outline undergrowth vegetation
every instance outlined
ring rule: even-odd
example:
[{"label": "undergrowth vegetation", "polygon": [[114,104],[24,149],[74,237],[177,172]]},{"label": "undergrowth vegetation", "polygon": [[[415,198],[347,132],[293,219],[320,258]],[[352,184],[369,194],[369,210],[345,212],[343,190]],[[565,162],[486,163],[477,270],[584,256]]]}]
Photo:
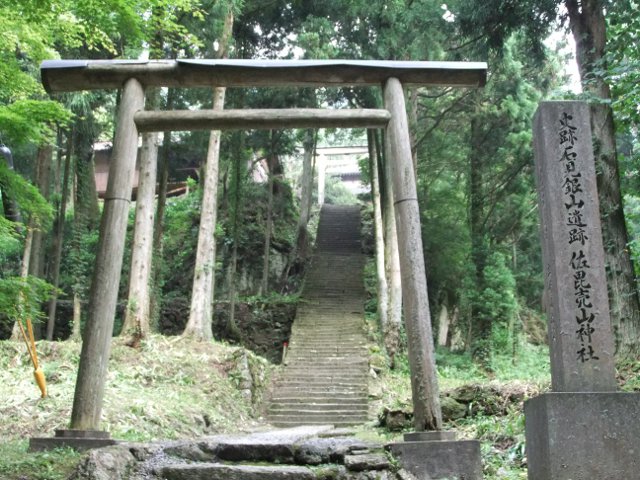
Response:
[{"label": "undergrowth vegetation", "polygon": [[[114,341],[101,424],[115,438],[134,441],[145,441],[194,437],[218,433],[244,430],[257,424],[262,393],[269,380],[271,369],[269,362],[243,349],[219,343],[197,343],[178,337],[165,337],[153,335],[142,343],[139,349],[133,349]],[[51,452],[26,455],[27,438],[35,436],[51,437],[56,429],[68,429],[81,344],[74,342],[38,342],[39,357],[47,378],[49,396],[42,400],[32,378],[32,369],[23,344],[3,340],[0,344],[0,419],[0,478],[4,480],[51,480],[64,479],[80,455],[70,450],[58,450]],[[241,360],[246,354],[247,362]]]}]

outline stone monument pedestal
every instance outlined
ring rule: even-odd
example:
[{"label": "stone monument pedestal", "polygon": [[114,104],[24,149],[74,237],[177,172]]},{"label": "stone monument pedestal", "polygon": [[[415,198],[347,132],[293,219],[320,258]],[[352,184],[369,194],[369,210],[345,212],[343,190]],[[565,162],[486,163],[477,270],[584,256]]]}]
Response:
[{"label": "stone monument pedestal", "polygon": [[529,478],[537,480],[570,480],[593,479],[603,480],[640,479],[640,394],[615,392],[593,393],[547,393],[529,400],[525,404],[526,432],[526,444]]},{"label": "stone monument pedestal", "polygon": [[482,470],[480,452],[480,442],[476,440],[455,440],[455,432],[416,432],[405,434],[403,442],[388,444],[387,448],[398,460],[402,468],[408,471],[420,480],[482,480]]},{"label": "stone monument pedestal", "polygon": [[69,447],[79,451],[109,446],[119,443],[115,440],[110,438],[110,434],[106,431],[86,430],[70,430],[55,430],[55,437],[34,437],[29,439],[29,451],[44,451],[56,448]]}]

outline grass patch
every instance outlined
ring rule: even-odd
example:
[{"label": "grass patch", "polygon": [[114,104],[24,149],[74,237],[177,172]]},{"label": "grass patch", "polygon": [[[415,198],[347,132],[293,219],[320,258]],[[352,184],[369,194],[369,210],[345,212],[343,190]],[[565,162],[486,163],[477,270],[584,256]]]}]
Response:
[{"label": "grass patch", "polygon": [[13,440],[0,444],[0,477],[4,480],[63,480],[67,479],[83,454],[68,448],[58,449],[46,452],[27,453],[27,440]]},{"label": "grass patch", "polygon": [[[135,441],[181,438],[242,430],[255,424],[255,406],[238,391],[234,354],[240,349],[217,343],[199,343],[177,337],[154,336],[144,342],[139,349],[132,349],[115,340],[109,365],[101,428],[110,431],[114,438]],[[72,405],[80,347],[77,342],[38,342],[38,352],[47,377],[49,396],[44,399],[39,399],[39,392],[33,381],[32,371],[23,344],[5,341],[0,343],[0,382],[3,392],[0,402],[0,418],[12,420],[0,423],[0,437],[9,441],[37,436],[52,436],[55,429],[68,428]],[[261,374],[268,376],[270,368],[268,363],[261,359],[254,362],[262,369]],[[261,377],[261,384],[267,383]]]}]

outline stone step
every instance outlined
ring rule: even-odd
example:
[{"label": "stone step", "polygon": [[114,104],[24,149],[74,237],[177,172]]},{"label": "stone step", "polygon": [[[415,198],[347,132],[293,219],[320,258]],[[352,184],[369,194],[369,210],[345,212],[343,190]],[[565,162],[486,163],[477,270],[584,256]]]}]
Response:
[{"label": "stone step", "polygon": [[304,414],[273,414],[268,416],[268,420],[272,425],[280,427],[304,425],[323,425],[346,426],[361,424],[368,421],[368,416],[363,414],[345,415],[314,415],[312,416]]},{"label": "stone step", "polygon": [[346,393],[338,393],[331,395],[325,392],[321,395],[310,395],[308,394],[303,396],[299,395],[285,395],[278,393],[271,398],[271,402],[282,404],[298,404],[307,402],[310,404],[320,404],[341,403],[343,402],[357,404],[368,403],[368,397],[360,393],[344,394]]},{"label": "stone step", "polygon": [[307,348],[329,349],[336,348],[345,349],[349,348],[353,349],[365,347],[365,343],[360,341],[365,334],[344,334],[338,333],[333,337],[327,333],[318,333],[314,334],[313,332],[302,333],[293,331],[290,341],[290,346],[301,345]]},{"label": "stone step", "polygon": [[337,328],[333,330],[327,327],[311,327],[308,329],[301,329],[298,325],[293,331],[293,333],[303,338],[316,338],[324,340],[329,344],[338,344],[347,345],[351,344],[358,345],[364,345],[363,336],[364,338],[364,333],[363,329],[359,330],[347,329],[341,329]]},{"label": "stone step", "polygon": [[367,379],[367,376],[362,374],[352,374],[332,373],[322,372],[318,373],[313,371],[296,370],[288,374],[286,372],[281,379],[281,382],[286,382],[290,384],[298,382],[299,383],[305,382],[308,385],[324,384],[325,385],[336,385],[338,386],[347,384],[364,385]]},{"label": "stone step", "polygon": [[285,376],[279,380],[282,387],[290,386],[293,387],[301,387],[305,386],[314,387],[318,386],[333,387],[337,389],[341,389],[353,386],[354,389],[363,389],[368,388],[364,377],[357,378],[359,377],[327,376],[316,376],[310,379],[299,373],[297,376]]},{"label": "stone step", "polygon": [[313,388],[320,387],[338,389],[368,390],[368,384],[366,381],[360,380],[356,382],[354,379],[326,378],[308,378],[305,376],[293,376],[289,377],[285,376],[280,379],[279,384],[282,387],[308,387]]},{"label": "stone step", "polygon": [[356,371],[360,371],[364,377],[369,370],[369,365],[367,361],[363,359],[362,361],[358,362],[334,361],[328,361],[324,359],[321,361],[314,361],[313,358],[300,358],[288,357],[285,361],[286,367],[284,371],[292,371],[299,370],[305,372],[323,372],[321,371],[334,373],[339,372],[345,372],[352,373]]},{"label": "stone step", "polygon": [[360,343],[356,343],[351,341],[343,344],[337,341],[330,342],[325,339],[318,339],[315,341],[311,338],[303,338],[298,341],[294,332],[289,344],[290,350],[297,348],[311,355],[315,355],[319,354],[326,355],[358,356],[362,357],[367,354],[367,346],[364,342]]},{"label": "stone step", "polygon": [[[308,329],[310,332],[325,333],[333,332],[338,340],[338,333],[358,333],[362,338],[364,330],[364,322],[360,314],[357,321],[351,318],[340,317],[336,322],[335,316],[330,313],[323,318],[317,314],[309,313],[299,320],[301,321],[293,327],[293,332],[299,331],[303,333]],[[339,319],[344,318],[345,323],[341,324]],[[335,318],[331,319],[332,315]]]},{"label": "stone step", "polygon": [[283,379],[279,381],[274,390],[281,393],[286,392],[315,392],[315,394],[322,393],[330,393],[332,394],[338,392],[350,394],[357,392],[365,395],[369,395],[369,386],[365,383],[355,384],[351,382],[344,384],[320,382],[316,383],[308,382],[304,379],[302,380],[290,378],[291,379]]},{"label": "stone step", "polygon": [[362,395],[368,395],[368,386],[363,384],[361,385],[346,385],[324,384],[303,383],[291,381],[286,382],[281,382],[277,387],[276,391],[281,395],[290,394],[298,395],[305,391],[308,395],[329,394],[333,394],[338,393],[350,395],[356,393]]},{"label": "stone step", "polygon": [[316,476],[310,468],[284,465],[274,466],[230,465],[215,463],[199,463],[197,464],[188,464],[167,466],[160,469],[160,477],[169,480],[316,480]]},{"label": "stone step", "polygon": [[288,368],[281,374],[283,378],[293,378],[297,376],[301,378],[312,377],[317,379],[326,378],[343,378],[351,380],[361,379],[363,383],[368,377],[368,368],[346,368],[316,367],[310,365],[300,366],[294,364],[294,365]]},{"label": "stone step", "polygon": [[299,403],[285,403],[277,401],[271,404],[269,411],[271,413],[282,413],[299,412],[303,413],[312,412],[333,413],[337,412],[342,413],[368,413],[368,405],[365,403],[311,403],[307,403],[303,405]]},{"label": "stone step", "polygon": [[336,367],[340,368],[345,367],[368,367],[368,359],[363,357],[351,356],[345,356],[326,358],[316,358],[300,353],[297,355],[287,355],[286,362],[290,367],[302,365],[306,367],[313,366],[332,367]]},{"label": "stone step", "polygon": [[368,418],[368,412],[362,411],[357,412],[341,411],[310,411],[299,409],[292,409],[290,410],[283,410],[276,412],[270,412],[268,416],[270,420],[294,420],[305,424],[313,422],[315,424],[332,424],[335,422],[343,422],[347,421],[356,422],[366,422]]},{"label": "stone step", "polygon": [[[367,345],[364,329],[357,331],[335,331],[332,339],[326,337],[330,334],[326,327],[321,327],[317,329],[311,326],[308,332],[302,326],[296,325],[292,330],[291,337],[300,336],[306,338],[310,338],[315,335],[319,336],[321,346],[331,346],[338,345],[345,347],[361,348]],[[343,334],[346,337],[343,341]]]},{"label": "stone step", "polygon": [[319,358],[300,349],[299,351],[289,351],[285,360],[287,367],[291,368],[301,364],[306,367],[311,366],[319,366],[333,368],[363,368],[368,367],[369,361],[365,356],[360,354],[344,355],[335,355]]},{"label": "stone step", "polygon": [[364,383],[368,377],[368,369],[319,369],[311,367],[308,368],[300,367],[294,365],[286,368],[282,373],[282,378],[309,378],[314,380],[341,379],[351,381],[358,380]]},{"label": "stone step", "polygon": [[282,379],[276,387],[276,390],[281,393],[284,392],[315,392],[315,394],[322,393],[334,393],[338,392],[350,394],[357,392],[365,395],[369,395],[369,387],[366,383],[356,384],[352,382],[345,384],[328,383],[324,382],[312,383],[306,381],[306,379],[302,380],[290,379]]},{"label": "stone step", "polygon": [[315,375],[324,375],[345,374],[351,376],[355,373],[358,373],[365,378],[368,370],[368,366],[367,362],[351,363],[331,363],[319,364],[310,360],[302,362],[297,361],[295,362],[290,359],[287,362],[287,366],[284,371],[287,372],[300,372],[303,374],[312,373]]},{"label": "stone step", "polygon": [[289,348],[288,355],[293,356],[300,354],[304,354],[309,357],[313,358],[313,356],[321,357],[330,357],[334,358],[339,357],[358,357],[363,358],[366,351],[366,349],[340,348],[341,347],[333,348],[320,348],[314,347],[315,344],[311,342],[292,343],[291,343]]}]

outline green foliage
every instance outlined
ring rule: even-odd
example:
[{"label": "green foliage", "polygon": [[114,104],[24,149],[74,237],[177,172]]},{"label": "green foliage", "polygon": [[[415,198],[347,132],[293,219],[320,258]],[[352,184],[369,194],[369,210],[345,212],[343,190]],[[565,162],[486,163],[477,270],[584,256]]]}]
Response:
[{"label": "green foliage", "polygon": [[[79,295],[82,300],[86,298],[88,294],[99,237],[98,229],[84,230],[79,229],[77,225],[73,225],[73,228],[68,232],[70,236],[65,236],[61,272],[61,289],[67,294],[73,292]],[[73,224],[70,221],[66,224]]]},{"label": "green foliage", "polygon": [[337,205],[352,205],[357,203],[357,197],[349,190],[347,188],[339,178],[328,175],[325,180],[325,203]]},{"label": "green foliage", "polygon": [[52,292],[53,288],[50,284],[39,278],[32,276],[25,277],[10,277],[0,278],[0,309],[3,313],[0,320],[8,321],[12,323],[16,321],[25,322],[27,318],[36,321],[42,316],[41,309],[42,303],[47,300]]},{"label": "green foliage", "polygon": [[629,194],[624,196],[625,213],[630,240],[629,247],[631,255],[636,271],[636,275],[640,275],[640,197]]},{"label": "green foliage", "polygon": [[600,72],[611,86],[613,100],[612,105],[614,109],[616,122],[622,126],[627,127],[640,125],[640,112],[638,108],[638,98],[640,94],[640,45],[638,41],[640,33],[640,19],[637,14],[640,4],[637,0],[623,0],[612,3],[607,9],[607,48],[604,60],[599,66]]},{"label": "green foliage", "polygon": [[550,368],[549,351],[547,346],[539,346],[531,345],[519,337],[516,357],[509,352],[494,354],[492,360],[493,369],[490,376],[473,362],[471,356],[468,352],[453,352],[444,348],[437,348],[437,366],[439,378],[442,384],[448,387],[454,387],[466,383],[479,383],[494,379],[502,382],[515,381],[523,381],[534,382],[538,384],[547,384],[550,380]]},{"label": "green foliage", "polygon": [[496,252],[489,257],[489,261],[484,271],[484,289],[478,293],[475,303],[478,309],[478,313],[492,318],[492,334],[493,350],[502,352],[509,351],[514,341],[514,334],[513,327],[518,309],[518,305],[515,294],[515,280],[511,270],[506,266],[504,256]]},{"label": "green foliage", "polygon": [[3,132],[8,142],[43,144],[53,138],[53,132],[51,126],[56,124],[62,126],[68,125],[71,119],[71,113],[58,102],[47,100],[34,100],[22,99],[7,105],[0,105],[0,132]]},{"label": "green foliage", "polygon": [[[20,175],[14,171],[9,169],[5,161],[0,161],[0,188],[3,194],[15,202],[25,218],[29,218],[32,226],[36,228],[46,228],[52,219],[53,215],[53,208],[42,196],[36,187],[31,184]],[[7,224],[5,223],[4,231],[6,232]]]},{"label": "green foliage", "polygon": [[28,447],[26,439],[6,442],[0,442],[0,477],[6,480],[21,480],[25,479],[36,480],[66,480],[80,459],[83,454],[70,448],[56,449],[45,452],[27,452]]},{"label": "green foliage", "polygon": [[523,412],[518,408],[512,408],[506,416],[475,416],[458,423],[457,426],[464,434],[481,441],[481,453],[483,460],[483,477],[488,480],[523,480],[527,479],[526,468],[524,418]]}]

